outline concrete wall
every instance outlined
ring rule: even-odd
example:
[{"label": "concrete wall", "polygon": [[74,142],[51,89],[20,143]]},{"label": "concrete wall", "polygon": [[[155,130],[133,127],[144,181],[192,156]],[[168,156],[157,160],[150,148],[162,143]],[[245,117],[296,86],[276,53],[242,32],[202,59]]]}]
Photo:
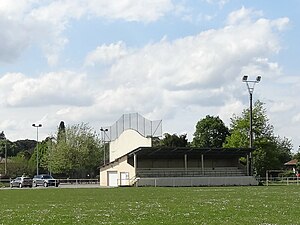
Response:
[{"label": "concrete wall", "polygon": [[157,186],[178,187],[187,186],[185,187],[194,186],[247,186],[251,185],[254,186],[259,185],[257,181],[254,177],[250,176],[241,176],[239,177],[185,177],[163,178],[142,178],[137,181],[136,185],[139,186]]},{"label": "concrete wall", "polygon": [[[112,171],[116,171],[118,174],[118,178],[120,182],[122,172],[127,172],[129,173],[129,177],[130,179],[134,177],[135,175],[135,171],[134,167],[127,163],[127,156],[124,156],[118,160],[104,167],[100,168],[100,186],[108,186],[108,178],[107,176],[108,172]],[[129,186],[129,182],[128,180],[128,184]],[[118,184],[120,184],[119,181]]]},{"label": "concrete wall", "polygon": [[114,141],[110,142],[110,147],[109,145],[110,153],[110,162],[114,161],[118,158],[125,155],[135,149],[139,147],[151,147],[152,143],[152,142],[151,138],[146,138],[144,137],[136,131],[134,130],[125,130],[119,137],[119,138]]}]

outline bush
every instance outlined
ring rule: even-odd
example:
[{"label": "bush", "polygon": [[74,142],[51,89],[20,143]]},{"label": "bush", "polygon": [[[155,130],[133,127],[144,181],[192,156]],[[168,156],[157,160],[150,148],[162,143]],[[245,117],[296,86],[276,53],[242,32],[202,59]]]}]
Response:
[{"label": "bush", "polygon": [[279,174],[280,177],[295,177],[295,173],[291,170],[288,170],[284,172]]}]

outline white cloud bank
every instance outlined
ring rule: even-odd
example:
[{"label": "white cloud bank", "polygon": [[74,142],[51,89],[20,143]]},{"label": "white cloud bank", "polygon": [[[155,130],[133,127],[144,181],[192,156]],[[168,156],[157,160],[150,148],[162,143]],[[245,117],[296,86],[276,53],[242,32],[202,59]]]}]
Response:
[{"label": "white cloud bank", "polygon": [[[237,99],[236,92],[239,88],[240,78],[242,73],[265,74],[264,79],[275,74],[280,75],[280,68],[275,62],[271,62],[268,57],[278,53],[280,49],[277,33],[281,28],[275,20],[259,19],[254,21],[250,20],[227,26],[221,29],[202,32],[197,35],[187,37],[170,42],[165,39],[157,43],[150,44],[141,49],[135,50],[130,49],[124,51],[131,52],[114,63],[108,73],[111,84],[110,89],[105,92],[109,100],[109,106],[112,110],[115,107],[133,109],[137,106],[141,105],[148,110],[157,108],[157,116],[164,116],[178,107],[197,106],[208,106],[223,107],[229,100]],[[277,20],[289,21],[285,18]],[[101,51],[99,57],[103,56]],[[129,97],[124,99],[124,95]]]},{"label": "white cloud bank", "polygon": [[93,103],[93,97],[89,95],[88,86],[87,81],[84,74],[75,74],[69,71],[65,71],[60,73],[52,73],[44,74],[37,78],[31,78],[19,73],[13,73],[7,74],[0,78],[1,97],[0,104],[7,107],[33,107],[44,106],[59,105],[86,106]]},{"label": "white cloud bank", "polygon": [[175,6],[171,0],[129,0],[114,1],[106,0],[71,0],[51,1],[41,0],[43,1],[29,0],[0,0],[0,62],[9,63],[13,62],[28,48],[34,44],[38,44],[43,50],[49,65],[56,65],[59,59],[60,53],[68,42],[67,38],[63,36],[63,31],[67,28],[69,21],[73,19],[77,20],[83,17],[96,17],[103,18],[107,20],[116,20],[135,21],[147,23],[157,20],[166,14],[175,9]]},{"label": "white cloud bank", "polygon": [[[66,71],[55,73],[48,73],[36,78],[30,78],[22,74],[7,74],[0,79],[0,105],[27,111],[25,107],[32,109],[39,105],[40,111],[34,115],[54,129],[61,120],[65,120],[69,123],[90,122],[96,126],[109,125],[107,121],[114,122],[121,114],[129,112],[138,112],[151,119],[164,119],[164,127],[167,127],[166,132],[179,132],[186,131],[192,134],[197,121],[207,114],[219,115],[227,124],[233,113],[238,113],[249,104],[246,88],[241,81],[242,74],[259,74],[263,76],[263,80],[255,93],[255,99],[271,99],[285,101],[278,91],[267,84],[274,80],[279,81],[282,76],[280,65],[276,62],[272,61],[272,57],[280,52],[281,47],[279,39],[280,34],[288,24],[288,18],[281,18],[273,20],[262,18],[260,12],[242,8],[230,14],[225,27],[219,29],[203,31],[198,34],[171,41],[164,39],[156,43],[149,44],[139,49],[130,49],[122,41],[114,43],[100,45],[87,55],[83,63],[87,72],[83,73]],[[266,102],[270,105],[273,120],[278,125],[280,131],[285,125],[293,123],[288,119],[295,118],[293,122],[299,122],[299,115],[292,110],[300,109],[296,102],[282,104]],[[100,64],[108,65],[105,71],[97,78],[87,75],[89,68],[98,66]],[[278,111],[291,115],[280,122]],[[15,116],[9,124],[6,120],[5,126],[10,127],[19,117]],[[297,89],[298,82],[292,83],[288,90]],[[160,16],[159,12],[156,16],[148,16],[149,20],[156,19]],[[152,6],[147,0],[149,8],[157,6],[158,2],[154,1]],[[170,1],[165,1],[167,9],[171,8]],[[79,11],[75,13],[79,18],[84,12]],[[295,97],[297,93],[290,93],[289,98]],[[286,136],[297,139],[294,135],[290,133]],[[134,18],[123,14],[123,18]],[[63,1],[73,5],[73,1]]]}]

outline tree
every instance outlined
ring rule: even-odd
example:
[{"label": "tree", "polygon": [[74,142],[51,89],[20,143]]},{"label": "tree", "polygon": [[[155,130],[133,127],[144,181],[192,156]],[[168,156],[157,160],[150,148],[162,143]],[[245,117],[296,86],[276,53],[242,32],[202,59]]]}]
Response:
[{"label": "tree", "polygon": [[165,133],[164,136],[164,138],[160,141],[159,146],[172,147],[187,147],[188,143],[187,136],[186,134],[182,134],[178,136],[179,135],[175,134],[172,135],[168,133]]},{"label": "tree", "polygon": [[3,130],[0,134],[0,140],[6,140],[5,133],[4,135],[4,131]]},{"label": "tree", "polygon": [[38,148],[37,147],[37,144],[35,144],[34,152],[32,153],[28,163],[29,167],[31,170],[33,174],[35,174],[37,163],[37,149],[38,149],[38,160],[39,173],[46,173],[48,172],[48,168],[43,163],[44,160],[46,160],[46,156],[48,153],[48,144],[47,142],[48,138],[46,138],[46,139],[38,143]]},{"label": "tree", "polygon": [[203,147],[218,148],[222,147],[223,144],[226,138],[229,134],[228,128],[227,128],[223,122],[218,116],[216,117],[207,115],[205,118],[198,121],[196,125],[196,129],[192,143],[192,146],[197,147]]},{"label": "tree", "polygon": [[20,176],[24,174],[29,175],[33,175],[33,169],[30,165],[30,164],[28,160],[28,156],[26,152],[19,152],[17,155],[9,158],[8,168],[7,168],[9,177],[13,177]]},{"label": "tree", "polygon": [[7,141],[3,130],[0,134],[0,159],[3,157],[5,157],[5,152],[7,149]]},{"label": "tree", "polygon": [[[96,174],[101,161],[103,156],[101,145],[101,141],[96,133],[87,125],[89,124],[82,124],[84,123],[75,125],[66,128],[65,133],[65,140],[61,139],[57,139],[57,142],[48,141],[48,150],[43,161],[43,165],[45,166],[54,173],[66,174],[71,177],[84,177],[88,174],[92,176]],[[51,143],[51,149],[49,146]],[[58,132],[59,135],[59,129]]]},{"label": "tree", "polygon": [[57,140],[58,142],[62,141],[66,141],[66,130],[65,126],[64,121],[61,121],[58,128]]},{"label": "tree", "polygon": [[[269,122],[264,105],[261,101],[256,101],[254,105],[253,112],[253,124],[254,144],[255,150],[253,153],[253,165],[257,175],[264,176],[267,170],[282,169],[285,162],[291,159],[291,153],[292,145],[290,141],[286,138],[282,138],[274,135],[274,128]],[[224,147],[249,147],[249,133],[250,109],[244,109],[241,116],[234,115],[231,119],[230,131],[231,135],[227,137],[225,142]]]}]

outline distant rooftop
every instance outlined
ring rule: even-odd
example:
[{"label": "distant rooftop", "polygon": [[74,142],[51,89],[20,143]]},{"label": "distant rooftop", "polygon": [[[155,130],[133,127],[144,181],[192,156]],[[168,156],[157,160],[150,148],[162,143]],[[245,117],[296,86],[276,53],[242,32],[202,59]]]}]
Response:
[{"label": "distant rooftop", "polygon": [[298,161],[297,159],[292,159],[294,160],[290,160],[290,161],[285,163],[284,165],[287,166],[296,166],[296,165]]}]

